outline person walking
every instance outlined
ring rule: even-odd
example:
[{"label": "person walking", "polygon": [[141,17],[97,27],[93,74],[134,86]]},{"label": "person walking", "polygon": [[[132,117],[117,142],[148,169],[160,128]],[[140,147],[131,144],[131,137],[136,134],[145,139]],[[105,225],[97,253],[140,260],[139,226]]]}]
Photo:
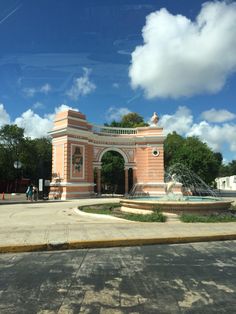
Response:
[{"label": "person walking", "polygon": [[31,201],[33,200],[33,186],[31,183],[27,190],[28,200]]},{"label": "person walking", "polygon": [[38,189],[35,185],[33,188],[33,200],[36,201],[38,200]]},{"label": "person walking", "polygon": [[28,200],[29,195],[28,195],[30,188],[30,186],[28,186],[26,192],[25,191],[26,195],[26,199]]}]

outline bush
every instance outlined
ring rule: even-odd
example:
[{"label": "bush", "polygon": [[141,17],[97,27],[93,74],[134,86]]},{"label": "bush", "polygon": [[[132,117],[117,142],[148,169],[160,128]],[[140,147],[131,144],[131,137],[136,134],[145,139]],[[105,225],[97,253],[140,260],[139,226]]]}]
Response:
[{"label": "bush", "polygon": [[190,214],[183,214],[180,216],[180,220],[183,222],[188,223],[194,223],[198,222],[203,223],[209,223],[226,222],[235,222],[236,220],[236,216],[231,214],[217,215],[212,215],[206,216]]},{"label": "bush", "polygon": [[166,221],[166,217],[161,213],[159,212],[155,212],[151,214],[138,214],[128,213],[124,213],[122,218],[129,220],[135,221],[146,222],[164,222]]},{"label": "bush", "polygon": [[236,213],[236,205],[231,205],[230,211],[232,212],[230,213]]}]

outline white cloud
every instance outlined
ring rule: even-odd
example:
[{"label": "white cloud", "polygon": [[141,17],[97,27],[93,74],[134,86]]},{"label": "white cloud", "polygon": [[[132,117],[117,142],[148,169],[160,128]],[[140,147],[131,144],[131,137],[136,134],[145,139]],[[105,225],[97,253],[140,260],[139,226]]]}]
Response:
[{"label": "white cloud", "polygon": [[23,92],[24,94],[27,98],[31,98],[35,96],[35,94],[39,94],[41,93],[47,95],[51,90],[52,89],[50,84],[47,83],[43,85],[42,86],[37,88],[33,87],[29,87],[23,88]]},{"label": "white cloud", "polygon": [[47,83],[40,88],[40,92],[41,92],[47,95],[51,90],[52,89],[50,85],[50,84]]},{"label": "white cloud", "polygon": [[159,121],[159,125],[164,128],[165,135],[166,134],[171,133],[174,131],[181,135],[185,135],[187,131],[188,132],[192,125],[193,121],[193,117],[191,113],[191,110],[184,106],[180,106],[177,110],[175,114],[171,115],[166,114],[161,117]]},{"label": "white cloud", "polygon": [[221,90],[230,74],[236,71],[236,2],[229,3],[216,1],[204,3],[196,21],[192,21],[182,15],[173,15],[164,8],[147,16],[145,25],[142,31],[144,45],[136,47],[132,54],[132,63],[129,70],[129,75],[131,79],[131,84],[133,88],[140,87],[144,89],[145,93],[148,98],[161,97],[170,97],[177,98],[183,96],[190,96],[202,93],[215,93]]},{"label": "white cloud", "polygon": [[236,153],[236,124],[223,123],[219,125],[205,121],[201,121],[198,123],[194,123],[192,114],[189,108],[182,106],[184,107],[179,107],[175,113],[171,115],[164,115],[160,118],[159,125],[164,128],[165,135],[174,131],[183,136],[195,136],[199,137],[202,141],[207,143],[214,151],[220,151],[223,155],[226,150]]},{"label": "white cloud", "polygon": [[211,122],[220,123],[232,120],[236,118],[236,114],[233,113],[228,111],[228,110],[223,109],[219,110],[213,108],[207,111],[204,111],[201,115],[201,117],[207,121]]},{"label": "white cloud", "polygon": [[73,108],[63,104],[57,107],[56,107],[53,113],[46,114],[42,117],[34,112],[32,109],[30,109],[24,112],[21,116],[16,118],[14,122],[16,124],[20,127],[24,128],[25,132],[25,136],[33,138],[38,138],[48,136],[48,132],[52,130],[53,126],[53,121],[57,113],[63,111],[70,109],[78,111],[78,109]]},{"label": "white cloud", "polygon": [[107,112],[106,115],[106,120],[110,122],[111,121],[115,120],[116,121],[120,121],[123,115],[125,115],[131,112],[128,108],[123,108],[125,107],[120,108],[110,107]]},{"label": "white cloud", "polygon": [[32,110],[30,109],[26,111],[25,111],[21,116],[15,119],[14,123],[25,130],[25,134],[27,137],[36,138],[47,136],[49,131],[52,130],[53,124],[53,120],[52,120],[47,117],[41,117]]},{"label": "white cloud", "polygon": [[228,146],[230,151],[235,152],[236,152],[236,124],[230,124],[226,123],[221,125],[216,125],[210,124],[206,121],[202,121],[198,124],[193,124],[190,130],[185,134],[188,136],[198,136],[201,140],[205,142],[215,151],[221,151],[223,154],[224,145]]},{"label": "white cloud", "polygon": [[43,103],[39,102],[37,102],[33,104],[32,107],[34,109],[40,109],[45,107]]},{"label": "white cloud", "polygon": [[10,122],[10,117],[9,115],[6,111],[3,104],[0,104],[0,127],[1,127],[6,124],[9,124]]},{"label": "white cloud", "polygon": [[57,108],[56,106],[53,113],[46,114],[45,117],[46,117],[50,120],[53,121],[55,117],[56,114],[60,112],[62,112],[67,110],[80,111],[76,108],[74,108],[69,106],[65,104],[63,104],[59,105]]},{"label": "white cloud", "polygon": [[63,111],[69,110],[78,111],[76,112],[80,111],[76,108],[71,107],[65,104],[63,104],[59,105],[59,106],[55,108],[55,114],[56,114]]},{"label": "white cloud", "polygon": [[23,90],[23,94],[24,92],[25,96],[29,98],[34,97],[34,95],[35,95],[37,91],[36,88],[30,87],[32,88],[24,88]]},{"label": "white cloud", "polygon": [[91,72],[91,69],[85,68],[83,68],[84,72],[83,76],[82,76],[78,78],[74,79],[72,87],[66,92],[66,95],[72,99],[74,100],[78,100],[79,97],[82,96],[89,94],[95,90],[96,89],[96,85],[90,81],[89,76]]}]

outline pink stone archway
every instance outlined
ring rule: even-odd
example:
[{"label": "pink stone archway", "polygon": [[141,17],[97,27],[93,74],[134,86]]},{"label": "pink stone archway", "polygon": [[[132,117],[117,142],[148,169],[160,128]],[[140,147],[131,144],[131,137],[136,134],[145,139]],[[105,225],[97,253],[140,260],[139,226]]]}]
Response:
[{"label": "pink stone archway", "polygon": [[164,193],[164,161],[163,142],[164,140],[163,129],[156,126],[148,127],[141,127],[133,129],[123,128],[113,128],[93,125],[87,121],[85,115],[79,112],[69,110],[57,114],[54,122],[54,126],[51,132],[53,149],[52,168],[53,173],[50,190],[50,198],[70,199],[90,196],[94,195],[94,169],[97,169],[97,189],[99,194],[101,191],[101,160],[103,155],[110,150],[118,151],[123,156],[125,163],[125,193],[128,193],[128,169],[133,168],[133,180],[136,190],[145,193],[153,195]]}]

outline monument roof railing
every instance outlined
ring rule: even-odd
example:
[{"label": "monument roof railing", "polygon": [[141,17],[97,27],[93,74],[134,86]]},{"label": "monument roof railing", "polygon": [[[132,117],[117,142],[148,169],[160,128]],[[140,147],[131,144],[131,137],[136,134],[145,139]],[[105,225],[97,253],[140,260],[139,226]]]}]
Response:
[{"label": "monument roof railing", "polygon": [[106,135],[111,135],[115,136],[128,135],[137,134],[137,128],[130,128],[112,127],[104,126],[93,124],[92,125],[92,129],[93,133],[97,134]]},{"label": "monument roof railing", "polygon": [[60,134],[75,134],[75,136],[79,132],[85,136],[91,137],[91,134],[94,134],[96,136],[107,137],[120,138],[142,138],[146,137],[151,138],[158,138],[160,139],[165,137],[163,133],[163,129],[155,126],[131,128],[112,127],[88,123],[85,125],[73,125],[69,124],[69,125],[64,124],[56,127],[54,126],[53,130],[48,133],[54,138]]}]

